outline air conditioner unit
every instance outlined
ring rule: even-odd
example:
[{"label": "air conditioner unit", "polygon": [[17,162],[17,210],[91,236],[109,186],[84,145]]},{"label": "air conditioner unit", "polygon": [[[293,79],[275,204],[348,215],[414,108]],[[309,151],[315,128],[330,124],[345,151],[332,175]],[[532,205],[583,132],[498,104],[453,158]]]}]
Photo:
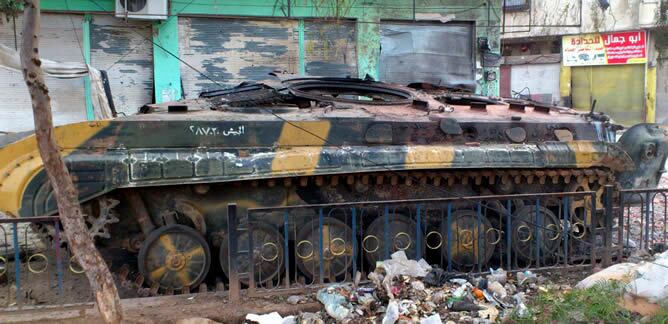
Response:
[{"label": "air conditioner unit", "polygon": [[168,18],[168,0],[115,0],[115,13],[116,17],[121,17],[131,19],[164,20]]}]

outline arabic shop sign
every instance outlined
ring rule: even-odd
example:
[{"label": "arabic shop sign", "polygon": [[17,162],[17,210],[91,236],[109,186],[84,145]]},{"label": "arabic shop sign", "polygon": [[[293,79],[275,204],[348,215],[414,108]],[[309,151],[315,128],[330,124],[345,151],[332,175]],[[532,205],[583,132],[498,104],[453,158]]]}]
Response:
[{"label": "arabic shop sign", "polygon": [[635,31],[631,32],[621,32],[597,34],[591,34],[563,37],[563,65],[570,66],[607,65],[616,64],[635,64],[647,62],[646,53],[646,35],[644,31]]}]

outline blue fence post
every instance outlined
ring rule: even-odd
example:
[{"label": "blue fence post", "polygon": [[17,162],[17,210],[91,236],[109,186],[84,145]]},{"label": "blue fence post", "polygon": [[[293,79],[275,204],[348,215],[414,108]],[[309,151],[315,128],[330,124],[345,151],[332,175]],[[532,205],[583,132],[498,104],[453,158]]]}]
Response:
[{"label": "blue fence post", "polygon": [[322,208],[319,208],[319,250],[320,248],[319,255],[319,279],[321,284],[324,283],[324,258],[323,254],[324,248],[323,230],[324,222],[324,217]]},{"label": "blue fence post", "polygon": [[422,257],[422,242],[421,219],[421,204],[417,204],[416,213],[416,219],[417,223],[416,230],[416,251],[417,259],[421,259]]},{"label": "blue fence post", "polygon": [[57,282],[58,288],[58,293],[61,297],[63,294],[63,282],[62,263],[60,245],[60,234],[59,221],[54,221],[55,231],[55,238],[54,242],[56,255]]},{"label": "blue fence post", "polygon": [[608,267],[612,262],[611,249],[612,251],[612,234],[613,212],[613,190],[614,190],[612,185],[606,185],[604,188],[605,202],[604,223],[605,227],[604,236],[604,246],[605,244],[603,259],[603,267]]},{"label": "blue fence post", "polygon": [[385,243],[383,244],[384,248],[385,260],[389,259],[390,257],[389,248],[392,243],[392,241],[390,241],[389,234],[389,207],[385,204],[384,211],[384,241]]},{"label": "blue fence post", "polygon": [[447,259],[448,265],[448,271],[452,271],[452,233],[451,229],[452,215],[452,203],[448,203],[447,212],[447,247],[448,251],[447,255],[448,261]]},{"label": "blue fence post", "polygon": [[590,243],[592,248],[590,249],[591,253],[591,265],[594,266],[597,260],[596,255],[596,248],[594,248],[596,245],[596,230],[595,225],[597,204],[596,206],[596,193],[592,192],[590,195],[591,204],[590,221],[589,228],[590,226]]},{"label": "blue fence post", "polygon": [[[486,249],[486,246],[481,248],[481,236],[482,238],[481,227],[482,218],[481,211],[481,203],[482,202],[478,201],[477,206],[477,236],[476,241],[474,245],[474,253],[476,253],[477,259],[478,268],[478,272],[481,273],[482,272],[481,251],[486,252],[482,250]],[[476,245],[477,247],[477,254],[476,251]]]},{"label": "blue fence post", "polygon": [[506,255],[507,263],[507,268],[508,270],[512,270],[512,266],[511,265],[512,261],[511,257],[512,241],[512,227],[511,200],[508,200],[506,204],[507,213],[506,218],[507,216],[506,227],[506,233],[507,253],[507,257]]},{"label": "blue fence post", "polygon": [[286,275],[285,276],[285,284],[286,288],[290,288],[290,278],[289,255],[289,211],[285,209],[284,216],[284,234],[284,259]]},{"label": "blue fence post", "polygon": [[352,219],[352,243],[353,247],[352,248],[353,256],[352,260],[353,270],[353,278],[355,278],[357,271],[357,217],[356,208],[352,207],[351,211]]},{"label": "blue fence post", "polygon": [[535,223],[534,221],[535,226],[536,246],[536,267],[540,267],[540,251],[541,231],[540,227],[541,227],[540,219],[539,215],[540,211],[540,199],[538,198],[536,199],[535,214]]},{"label": "blue fence post", "polygon": [[237,205],[233,203],[227,205],[228,245],[228,258],[229,276],[228,274],[229,282],[229,298],[232,302],[241,300],[239,273],[239,266],[237,262],[238,258],[238,228]]},{"label": "blue fence post", "polygon": [[568,264],[568,240],[570,233],[570,224],[569,220],[570,216],[570,197],[564,197],[563,220],[563,227],[564,255],[564,264]]},{"label": "blue fence post", "polygon": [[18,238],[18,232],[17,223],[12,223],[14,253],[15,271],[16,301],[17,305],[20,305],[21,295],[21,278],[20,255],[20,248]]}]

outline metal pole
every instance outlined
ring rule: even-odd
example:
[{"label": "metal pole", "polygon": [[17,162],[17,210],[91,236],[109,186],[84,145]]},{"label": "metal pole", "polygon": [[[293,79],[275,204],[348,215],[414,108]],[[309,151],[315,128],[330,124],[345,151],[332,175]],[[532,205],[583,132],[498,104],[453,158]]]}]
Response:
[{"label": "metal pole", "polygon": [[611,256],[610,252],[612,248],[612,234],[613,212],[613,185],[606,185],[604,188],[604,196],[605,208],[604,221],[605,225],[604,238],[604,245],[603,266],[608,267],[611,263]]},{"label": "metal pole", "polygon": [[[596,263],[596,228],[595,224],[596,212],[597,205],[596,204],[596,193],[592,192],[590,195],[591,202],[590,219],[589,226],[590,240],[591,262],[592,268]],[[585,219],[586,221],[586,216]]]},{"label": "metal pole", "polygon": [[512,204],[511,200],[508,200],[506,204],[507,213],[506,230],[506,244],[507,252],[506,258],[507,264],[506,266],[508,270],[512,270],[512,266],[511,265],[512,261],[511,257],[512,241],[512,221],[511,208]]},{"label": "metal pole", "polygon": [[423,238],[422,240],[421,221],[421,204],[418,204],[416,209],[416,218],[417,222],[416,231],[416,251],[417,259],[421,259],[422,257],[422,244]]},{"label": "metal pole", "polygon": [[18,240],[18,234],[17,223],[12,223],[13,237],[14,254],[15,272],[16,300],[16,304],[19,305],[21,304],[20,299],[21,301],[21,278],[20,255],[20,248]]},{"label": "metal pole", "polygon": [[353,246],[352,249],[353,257],[352,261],[353,269],[352,275],[353,273],[353,278],[355,278],[357,271],[357,244],[358,246],[357,237],[357,211],[355,207],[352,207],[351,211],[352,217],[352,242]]},{"label": "metal pole", "polygon": [[285,287],[286,289],[290,287],[290,278],[289,255],[289,210],[285,210],[284,215],[284,253],[285,272],[286,270],[285,279]]},{"label": "metal pole", "polygon": [[56,255],[57,279],[58,290],[58,294],[63,297],[63,282],[62,263],[62,259],[60,245],[60,234],[59,221],[54,222],[55,230],[55,238],[54,242]]},{"label": "metal pole", "polygon": [[241,298],[237,259],[238,247],[238,240],[237,229],[238,225],[237,212],[237,204],[228,204],[227,216],[228,234],[228,242],[229,286],[229,297],[230,301],[240,301]]},{"label": "metal pole", "polygon": [[448,254],[447,252],[448,261],[447,259],[448,265],[448,271],[452,271],[452,234],[451,227],[452,217],[451,219],[452,213],[452,203],[448,203],[447,210],[447,248]]}]

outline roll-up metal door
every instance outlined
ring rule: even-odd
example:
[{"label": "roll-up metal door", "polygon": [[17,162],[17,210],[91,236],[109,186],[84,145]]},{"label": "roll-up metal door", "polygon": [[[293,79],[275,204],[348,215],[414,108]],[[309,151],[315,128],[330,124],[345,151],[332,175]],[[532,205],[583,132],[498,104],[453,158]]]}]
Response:
[{"label": "roll-up metal door", "polygon": [[112,16],[94,15],[91,27],[91,65],[98,69],[107,71],[113,99],[117,111],[127,114],[135,114],[142,105],[153,102],[153,81],[152,36],[152,30],[151,23],[140,21],[130,20],[126,22]]},{"label": "roll-up metal door", "polygon": [[350,21],[341,21],[329,22],[306,20],[304,24],[304,45],[305,71],[307,75],[318,76],[347,77],[357,77],[357,64],[355,30],[355,23]]},{"label": "roll-up metal door", "polygon": [[[82,25],[82,15],[51,14],[43,13],[41,19],[40,42],[40,56],[45,59],[72,62],[83,62],[81,47]],[[5,69],[0,69],[0,93],[3,97],[0,101],[0,131],[22,131],[34,129],[31,101],[29,94],[21,73],[12,72]],[[46,77],[46,83],[49,88],[54,121],[55,125],[59,125],[86,120],[86,114],[83,79],[61,79]],[[0,42],[4,45],[15,48],[13,23],[5,21],[3,16],[0,26]],[[23,20],[21,14],[16,19],[16,35],[19,47],[22,36]]]},{"label": "roll-up metal door", "polygon": [[668,124],[668,54],[668,49],[663,49],[663,54],[658,60],[657,68],[656,93],[656,123]]},{"label": "roll-up metal door", "polygon": [[572,67],[572,85],[573,107],[578,109],[589,110],[593,101],[597,100],[596,110],[609,114],[615,122],[628,126],[642,122],[644,118],[644,109],[645,105],[644,94],[645,89],[644,70],[645,66],[641,64],[630,64],[626,65]]},{"label": "roll-up metal door", "polygon": [[386,23],[384,21],[381,25],[381,49],[379,74],[381,80],[404,84],[416,82],[422,82],[454,87],[475,89],[475,84],[473,48],[473,27],[469,25],[445,24],[423,25],[414,25]]},{"label": "roll-up metal door", "polygon": [[546,64],[523,64],[511,66],[511,95],[526,97],[536,101],[548,104],[558,104],[560,99],[560,71],[561,67],[559,63],[550,63]]},{"label": "roll-up metal door", "polygon": [[[268,20],[226,19],[191,17],[179,17],[179,47],[181,59],[194,67],[202,74],[181,63],[181,75],[186,98],[195,98],[202,91],[235,86],[244,81],[261,82],[274,79],[268,73],[276,70],[298,73],[298,44],[297,21],[291,20]],[[215,80],[218,84],[211,82],[208,78]]]}]

